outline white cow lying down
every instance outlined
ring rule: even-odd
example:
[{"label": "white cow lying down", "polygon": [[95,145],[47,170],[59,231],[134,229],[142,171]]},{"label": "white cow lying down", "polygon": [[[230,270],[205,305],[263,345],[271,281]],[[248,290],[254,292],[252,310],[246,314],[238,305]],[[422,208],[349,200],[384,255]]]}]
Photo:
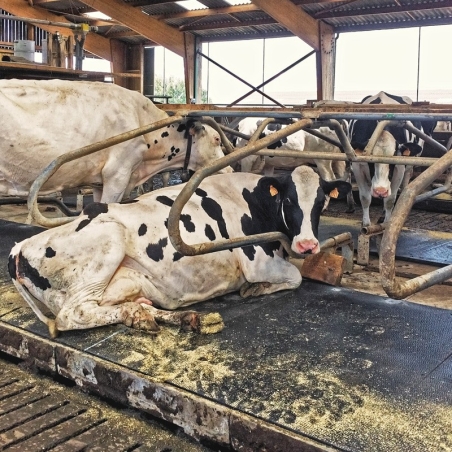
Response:
[{"label": "white cow lying down", "polygon": [[[92,203],[74,222],[42,232],[15,245],[9,257],[8,268],[15,286],[41,320],[47,324],[53,337],[60,330],[81,329],[119,323],[149,331],[158,331],[158,322],[182,325],[184,329],[203,330],[212,320],[212,315],[204,317],[192,311],[167,312],[158,309],[172,310],[238,290],[244,298],[298,287],[302,281],[298,269],[284,258],[279,242],[238,248],[192,257],[183,256],[174,249],[168,237],[167,223],[170,207],[184,185],[180,184],[146,194],[126,204]],[[326,193],[334,192],[336,197],[343,197],[350,189],[350,185],[342,181],[324,182],[311,168],[301,166],[287,176],[277,178],[241,173],[214,175],[204,180],[183,210],[181,217],[181,237],[187,244],[273,231],[283,231],[292,242],[291,248],[298,253],[319,252],[319,243],[317,237],[320,214]],[[37,299],[47,306],[56,318],[52,320],[43,315],[37,306]],[[213,319],[219,329],[223,327],[220,316]]]},{"label": "white cow lying down", "polygon": [[[252,155],[241,160],[241,170],[245,172],[255,172],[260,173],[263,169],[265,175],[273,175],[274,168],[285,168],[290,169],[303,164],[311,164],[316,166],[320,175],[323,179],[328,181],[343,178],[345,177],[346,166],[344,161],[336,161],[321,159],[308,159],[284,157],[272,157],[266,156]],[[293,134],[268,146],[269,149],[284,150],[293,150],[303,152],[323,152],[328,153],[341,152],[339,148],[307,132],[301,130]],[[265,118],[248,117],[243,119],[238,126],[238,131],[242,133],[250,136],[256,131],[258,126]],[[327,127],[322,127],[317,130],[324,135],[334,140],[339,141],[335,132]],[[271,124],[264,129],[264,136],[279,128],[279,124]],[[236,145],[237,149],[243,147],[247,144],[247,140],[238,137]],[[264,159],[264,165],[262,165],[262,159]]]},{"label": "white cow lying down", "polygon": [[[29,80],[0,80],[0,115],[2,124],[0,130],[0,195],[27,196],[34,180],[49,163],[64,153],[169,117],[140,93],[107,83],[54,80],[43,81]],[[183,166],[187,145],[188,134],[194,136],[189,168],[194,171],[213,160],[223,157],[219,135],[209,126],[196,123],[195,127],[177,123],[65,164],[46,182],[40,193],[46,194],[72,187],[93,186],[95,201],[116,202],[128,195],[133,188],[164,169],[175,169]],[[221,172],[232,172],[231,168],[226,168]]]}]

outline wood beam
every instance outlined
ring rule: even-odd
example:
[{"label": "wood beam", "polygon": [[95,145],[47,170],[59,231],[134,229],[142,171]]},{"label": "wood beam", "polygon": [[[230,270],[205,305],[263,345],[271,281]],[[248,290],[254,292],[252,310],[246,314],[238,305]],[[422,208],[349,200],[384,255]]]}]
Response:
[{"label": "wood beam", "polygon": [[189,31],[208,30],[212,30],[226,28],[226,29],[235,28],[242,28],[244,27],[255,26],[273,24],[277,23],[276,19],[270,18],[266,19],[250,20],[242,21],[230,21],[202,23],[196,23],[189,25],[183,25],[179,27],[179,31]]},{"label": "wood beam", "polygon": [[161,45],[179,55],[184,57],[185,53],[183,34],[176,29],[141,12],[140,10],[128,5],[121,0],[80,0],[85,4],[92,7],[114,19],[143,36]]},{"label": "wood beam", "polygon": [[329,25],[321,21],[319,25],[320,27],[320,50],[316,52],[317,74],[317,100],[330,100],[334,99],[335,71],[336,49],[336,43],[334,29]]},{"label": "wood beam", "polygon": [[243,5],[233,6],[221,8],[212,8],[189,11],[188,10],[183,12],[158,15],[159,16],[151,16],[159,19],[189,18],[205,17],[215,15],[227,15],[237,13],[247,12],[251,12],[259,10],[257,6],[252,4]]},{"label": "wood beam", "polygon": [[[42,8],[29,6],[28,2],[21,0],[0,0],[0,8],[17,17],[24,17],[32,19],[38,19],[56,22],[63,22],[72,23],[65,19],[65,18],[52,13]],[[84,46],[87,51],[99,57],[109,60],[110,58],[110,44],[108,39],[94,33],[88,33]],[[72,30],[65,28],[60,28],[48,25],[39,25],[39,28],[51,33],[59,32],[63,36],[72,36],[73,34]]]},{"label": "wood beam", "polygon": [[272,17],[278,22],[317,51],[320,49],[319,28],[318,21],[288,0],[252,0],[253,3]]}]

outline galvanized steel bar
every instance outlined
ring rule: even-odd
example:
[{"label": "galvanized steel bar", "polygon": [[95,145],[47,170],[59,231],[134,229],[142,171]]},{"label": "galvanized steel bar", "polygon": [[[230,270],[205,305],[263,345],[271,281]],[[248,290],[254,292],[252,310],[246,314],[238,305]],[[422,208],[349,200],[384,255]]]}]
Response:
[{"label": "galvanized steel bar", "polygon": [[27,202],[29,214],[26,223],[30,223],[34,220],[39,224],[46,227],[55,227],[73,221],[73,217],[54,218],[50,219],[42,215],[38,208],[37,199],[39,191],[45,183],[63,164],[88,155],[125,141],[132,139],[182,120],[184,119],[179,116],[172,116],[142,127],[126,132],[120,134],[107,139],[66,153],[51,162],[40,174],[33,183],[31,187]]},{"label": "galvanized steel bar", "polygon": [[[255,152],[254,154],[259,155],[286,157],[305,159],[320,159],[341,161],[345,161],[349,160],[345,154],[341,153],[326,153],[320,152],[284,150],[263,149]],[[356,156],[350,160],[354,162],[371,163],[384,163],[402,165],[413,164],[413,157],[401,156],[384,156],[364,155],[362,156]],[[415,166],[430,166],[437,162],[439,158],[415,157]]]},{"label": "galvanized steel bar", "polygon": [[350,232],[345,232],[333,237],[326,239],[320,243],[320,247],[321,251],[324,251],[330,248],[336,248],[344,245],[348,243],[353,240],[352,235]]},{"label": "galvanized steel bar", "polygon": [[346,155],[348,160],[352,161],[356,159],[356,154],[350,143],[350,142],[342,127],[339,121],[335,119],[330,119],[324,123],[326,127],[327,126],[333,129],[338,137],[340,142],[342,146],[342,150],[344,151]]},{"label": "galvanized steel bar", "polygon": [[330,119],[361,120],[382,120],[409,121],[413,120],[426,121],[432,120],[441,121],[450,121],[452,118],[452,113],[433,113],[425,114],[408,112],[410,113],[384,113],[370,112],[366,113],[346,112],[314,112],[311,110],[300,113],[303,118],[307,118],[323,120]]},{"label": "galvanized steel bar", "polygon": [[409,121],[407,121],[404,125],[405,128],[419,137],[431,146],[440,151],[441,152],[445,153],[448,151],[447,148],[442,145],[435,140],[431,137],[418,129]]},{"label": "galvanized steel bar", "polygon": [[297,257],[301,257],[290,249],[290,242],[284,234],[277,232],[253,235],[234,239],[194,244],[190,245],[185,243],[182,239],[180,233],[180,216],[183,208],[204,178],[216,172],[225,167],[234,163],[251,154],[270,145],[276,141],[293,133],[309,125],[312,122],[308,119],[295,122],[295,123],[288,126],[238,150],[216,161],[209,164],[197,171],[187,183],[175,200],[170,210],[168,221],[168,231],[171,243],[177,251],[184,255],[190,256],[228,249],[242,246],[275,241],[280,241],[290,256]]},{"label": "galvanized steel bar", "polygon": [[444,281],[452,276],[452,264],[442,268],[403,282],[395,278],[395,258],[396,244],[401,230],[410,210],[419,194],[441,174],[448,170],[452,165],[452,152],[448,152],[427,169],[403,190],[394,208],[391,219],[384,232],[381,244],[380,253],[380,271],[382,286],[386,293],[392,298],[401,299],[433,285]]}]

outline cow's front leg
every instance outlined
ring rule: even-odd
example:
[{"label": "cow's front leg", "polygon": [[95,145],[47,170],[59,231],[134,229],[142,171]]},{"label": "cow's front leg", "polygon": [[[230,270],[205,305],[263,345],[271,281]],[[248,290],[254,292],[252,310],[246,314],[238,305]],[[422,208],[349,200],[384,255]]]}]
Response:
[{"label": "cow's front leg", "polygon": [[147,305],[133,302],[127,302],[119,305],[109,306],[99,306],[98,301],[90,300],[84,302],[77,306],[72,306],[64,307],[58,314],[55,320],[57,330],[62,331],[76,329],[87,329],[102,326],[122,323],[129,327],[153,333],[159,332],[159,328],[151,312],[146,309]]},{"label": "cow's front leg", "polygon": [[184,331],[192,331],[203,334],[211,334],[219,332],[224,328],[224,324],[221,315],[215,312],[211,313],[201,313],[193,311],[167,311],[158,309],[152,306],[142,306],[149,312],[150,312],[158,323],[166,324],[180,327]]},{"label": "cow's front leg", "polygon": [[360,202],[362,207],[363,213],[363,217],[362,226],[371,226],[370,215],[371,193],[370,174],[369,169],[367,164],[352,163],[352,167],[356,182],[358,186]]},{"label": "cow's front leg", "polygon": [[396,202],[399,187],[400,187],[404,177],[405,173],[405,166],[401,165],[395,165],[391,181],[391,195],[384,199],[384,206],[385,214],[384,223],[389,222],[392,215],[392,212]]},{"label": "cow's front leg", "polygon": [[270,257],[264,253],[260,247],[256,247],[256,254],[255,258],[252,262],[243,253],[242,264],[243,273],[246,281],[240,289],[240,294],[243,298],[268,294],[283,290],[291,290],[297,288],[301,283],[302,278],[298,269],[291,263],[278,256]]}]

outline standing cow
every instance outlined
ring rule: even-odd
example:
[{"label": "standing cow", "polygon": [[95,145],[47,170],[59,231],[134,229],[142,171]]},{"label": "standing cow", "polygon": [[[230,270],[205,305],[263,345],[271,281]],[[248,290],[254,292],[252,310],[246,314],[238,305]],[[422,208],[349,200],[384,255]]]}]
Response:
[{"label": "standing cow", "polygon": [[[302,164],[309,164],[316,165],[318,171],[322,179],[329,181],[343,178],[345,175],[346,166],[344,161],[336,161],[321,159],[314,159],[283,157],[275,157],[252,155],[241,160],[241,170],[245,172],[252,172],[259,173],[263,171],[265,175],[273,176],[275,167],[291,169]],[[269,149],[286,150],[293,150],[303,152],[323,152],[328,153],[341,152],[339,148],[320,138],[302,130],[300,130],[268,146]],[[238,131],[251,137],[265,118],[257,118],[250,117],[242,119],[238,126]],[[338,141],[337,134],[327,127],[322,127],[317,130],[324,135],[334,140]],[[263,132],[263,136],[285,127],[278,124],[270,123]],[[237,149],[243,147],[247,144],[247,140],[239,137],[236,144]]]},{"label": "standing cow", "polygon": [[[47,165],[61,155],[70,151],[169,117],[140,93],[125,89],[113,84],[58,80],[0,80],[0,116],[2,120],[0,131],[0,195],[27,196],[34,180]],[[182,167],[187,147],[187,136],[192,135],[192,152],[188,168],[194,171],[213,160],[224,156],[221,147],[220,136],[211,127],[197,123],[188,124],[176,123],[65,164],[43,185],[41,193],[46,194],[72,187],[93,186],[95,201],[108,202],[118,202],[135,187],[162,170]],[[231,167],[221,172],[232,172]]]},{"label": "standing cow", "polygon": [[[369,210],[372,196],[383,199],[385,213],[384,222],[389,222],[399,188],[407,185],[412,173],[413,165],[392,165],[379,163],[373,164],[353,162],[352,168],[358,187],[360,199],[363,211],[363,226],[371,225]],[[388,156],[399,155],[416,157],[421,155],[424,141],[402,127],[392,125],[385,128],[377,141],[372,154],[378,156]],[[362,154],[377,125],[377,121],[371,120],[355,120],[350,123],[350,138],[351,144],[357,154]],[[391,95],[382,91],[374,96],[368,96],[362,100],[361,104],[411,104],[412,100],[408,97]],[[414,121],[413,125],[430,136],[436,124],[433,120],[420,122]]]},{"label": "standing cow", "polygon": [[[247,246],[198,256],[186,257],[175,251],[168,237],[167,221],[170,208],[184,185],[177,185],[146,194],[127,204],[92,203],[74,222],[40,233],[15,245],[10,254],[8,267],[15,286],[42,321],[48,324],[52,336],[60,330],[81,329],[110,324],[121,323],[143,330],[158,330],[156,321],[182,324],[186,329],[202,329],[204,318],[193,312],[170,313],[156,309],[153,305],[172,310],[238,290],[243,297],[270,294],[276,291],[298,288],[302,279],[297,268],[286,260],[280,242]],[[333,190],[336,197],[343,197],[350,189],[350,185],[342,181],[324,182],[310,167],[300,166],[289,175],[278,178],[242,173],[215,175],[204,180],[185,207],[180,218],[182,240],[191,243],[233,238],[278,230],[286,234],[292,242],[291,248],[296,253],[319,252],[319,243],[317,238],[319,219],[325,196]],[[46,305],[55,316],[55,320],[48,319],[38,308],[36,300]]]}]

